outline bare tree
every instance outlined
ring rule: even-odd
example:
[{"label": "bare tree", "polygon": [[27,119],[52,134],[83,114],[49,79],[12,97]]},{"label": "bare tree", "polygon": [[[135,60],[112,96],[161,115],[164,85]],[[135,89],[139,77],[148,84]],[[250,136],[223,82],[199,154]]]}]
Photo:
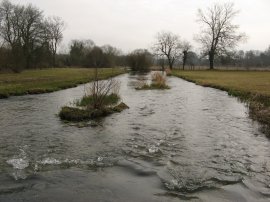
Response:
[{"label": "bare tree", "polygon": [[55,17],[51,17],[46,20],[46,28],[48,36],[49,47],[52,53],[53,57],[53,66],[56,66],[56,57],[58,45],[59,45],[63,38],[63,32],[65,28],[65,24],[63,20],[59,17],[53,16]]},{"label": "bare tree", "polygon": [[1,38],[3,41],[3,45],[6,45],[7,48],[11,50],[10,53],[9,63],[8,66],[11,66],[12,71],[20,72],[22,68],[21,65],[22,60],[24,60],[21,39],[21,33],[18,26],[20,21],[23,10],[22,8],[13,4],[9,1],[5,0],[1,2],[0,7],[0,34]]},{"label": "bare tree", "polygon": [[221,54],[235,47],[239,41],[245,39],[245,34],[237,33],[239,26],[232,24],[233,20],[240,11],[234,10],[234,3],[227,3],[221,4],[217,3],[210,7],[206,11],[198,10],[198,22],[202,23],[203,27],[202,31],[196,39],[202,44],[203,48],[204,54],[209,56],[210,69],[214,69],[214,60],[216,55]]},{"label": "bare tree", "polygon": [[[55,17],[45,20],[43,13],[40,9],[30,4],[26,5],[16,4],[11,3],[9,0],[3,0],[0,4],[0,38],[5,46],[9,52],[9,58],[7,66],[17,72],[21,71],[23,68],[30,68],[35,66],[38,64],[44,66],[43,63],[48,64],[52,56],[55,57],[57,51],[57,47],[62,38],[63,38],[62,33],[64,26],[63,21],[59,18]],[[55,65],[55,58],[54,63]]]},{"label": "bare tree", "polygon": [[170,32],[159,32],[156,37],[156,40],[152,48],[155,54],[156,55],[161,57],[164,56],[167,58],[170,69],[172,69],[177,58],[179,58],[181,55],[181,44],[180,37],[177,35]]},{"label": "bare tree", "polygon": [[31,61],[33,53],[37,46],[43,42],[43,13],[39,9],[35,7],[30,4],[26,6],[16,5],[12,4],[10,1],[6,0],[1,3],[0,8],[0,16],[1,22],[0,29],[0,33],[5,43],[9,45],[14,56],[14,60],[18,60],[18,57],[22,54],[23,61],[20,61],[20,63],[16,64],[22,66],[23,63],[25,67],[31,67]]},{"label": "bare tree", "polygon": [[182,41],[182,45],[181,45],[183,52],[183,69],[184,71],[185,67],[188,57],[188,54],[191,48],[192,48],[191,44],[187,41]]},{"label": "bare tree", "polygon": [[12,47],[19,41],[20,35],[20,34],[17,29],[17,22],[19,17],[17,16],[18,10],[16,7],[7,0],[5,0],[1,3],[0,8],[0,17],[1,21],[0,28],[0,34],[4,41],[5,42]]},{"label": "bare tree", "polygon": [[17,26],[18,26],[21,36],[22,44],[24,55],[26,62],[25,67],[27,68],[31,67],[32,58],[34,54],[33,53],[36,47],[36,46],[40,45],[43,41],[44,28],[43,25],[43,12],[36,7],[30,4],[25,7],[24,6],[20,6],[22,10],[21,16]]}]

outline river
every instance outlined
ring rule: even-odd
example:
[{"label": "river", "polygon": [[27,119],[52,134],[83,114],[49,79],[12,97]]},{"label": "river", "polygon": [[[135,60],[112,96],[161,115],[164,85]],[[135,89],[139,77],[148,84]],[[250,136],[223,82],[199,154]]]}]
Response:
[{"label": "river", "polygon": [[270,140],[259,130],[260,125],[249,118],[247,107],[235,98],[228,96],[226,92],[210,88],[202,87],[175,77],[168,78],[169,90],[135,91],[136,82],[143,76],[125,74],[117,77],[121,84],[120,94],[123,101],[131,108],[120,113],[98,120],[96,127],[79,127],[75,125],[62,122],[57,115],[61,107],[83,97],[85,85],[52,93],[39,95],[29,95],[0,100],[0,201],[46,201],[50,202],[73,201],[144,201],[148,202],[155,201],[243,201],[257,202],[270,201]]}]

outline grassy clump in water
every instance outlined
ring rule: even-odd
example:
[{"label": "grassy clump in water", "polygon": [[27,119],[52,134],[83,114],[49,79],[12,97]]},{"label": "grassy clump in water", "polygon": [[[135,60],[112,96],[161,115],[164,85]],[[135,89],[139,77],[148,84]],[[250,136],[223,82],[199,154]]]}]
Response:
[{"label": "grassy clump in water", "polygon": [[73,121],[77,122],[80,121],[84,121],[93,119],[106,116],[113,113],[120,112],[128,108],[128,106],[123,103],[118,104],[120,99],[119,92],[120,87],[120,83],[116,80],[112,78],[108,80],[99,80],[98,73],[97,69],[96,69],[94,81],[89,86],[86,90],[86,95],[80,100],[74,103],[76,107],[68,107],[66,106],[61,109],[59,115],[62,120]]},{"label": "grassy clump in water", "polygon": [[152,80],[151,84],[148,84],[144,83],[141,87],[137,87],[136,90],[152,90],[156,89],[161,90],[170,89],[170,87],[166,84],[166,80],[165,75],[164,77],[161,73],[157,72],[153,74],[152,75]]},{"label": "grassy clump in water", "polygon": [[122,112],[124,110],[130,108],[124,103],[122,102],[116,106],[112,108],[113,112]]},{"label": "grassy clump in water", "polygon": [[62,120],[80,122],[78,121],[83,121],[101,117],[105,116],[112,113],[113,111],[106,108],[102,109],[91,109],[87,108],[85,109],[81,109],[74,107],[69,107],[65,106],[64,108],[63,106],[59,114],[59,115]]},{"label": "grassy clump in water", "polygon": [[170,88],[169,86],[165,84],[166,85],[162,84],[162,85],[156,83],[152,83],[149,85],[150,84],[145,84],[142,86],[135,89],[138,90],[156,90],[154,89],[161,90],[170,89]]},{"label": "grassy clump in water", "polygon": [[78,122],[82,121],[89,120],[101,117],[105,117],[106,116],[114,113],[121,112],[124,110],[129,108],[127,105],[122,102],[122,103],[119,104],[113,107],[105,107],[100,109],[86,108],[82,109],[75,107],[70,107],[66,106],[62,107],[61,112],[60,110],[59,116],[62,120]]},{"label": "grassy clump in water", "polygon": [[168,68],[164,71],[166,72],[166,76],[172,76],[172,72],[171,69]]},{"label": "grassy clump in water", "polygon": [[60,113],[59,112],[59,116],[62,120],[73,121],[81,121],[86,120],[90,118],[91,118],[91,111],[83,109],[76,108],[74,107],[70,107],[64,106],[63,108],[62,106]]},{"label": "grassy clump in water", "polygon": [[[103,105],[106,106],[110,105],[114,105],[118,103],[120,99],[119,95],[118,95],[114,93],[107,95],[104,96],[103,101]],[[83,107],[86,106],[92,106],[94,103],[94,97],[91,95],[86,96],[88,95],[84,96],[81,100],[77,101],[76,105],[79,106]]]}]

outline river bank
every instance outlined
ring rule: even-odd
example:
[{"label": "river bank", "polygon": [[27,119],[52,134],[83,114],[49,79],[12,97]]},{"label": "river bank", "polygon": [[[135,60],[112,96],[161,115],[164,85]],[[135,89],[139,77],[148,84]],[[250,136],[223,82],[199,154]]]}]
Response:
[{"label": "river bank", "polygon": [[270,126],[270,71],[261,72],[263,71],[186,71],[174,70],[172,75],[197,84],[206,87],[210,87],[222,90],[228,92],[228,94],[237,97],[242,101],[247,102],[250,110],[250,116],[254,119],[266,125]]},{"label": "river bank", "polygon": [[[52,92],[73,87],[75,87],[80,84],[87,83],[92,81],[94,73],[94,69],[84,68],[48,68],[50,69],[32,70],[27,70],[22,72],[18,74],[10,73],[4,73],[0,74],[0,98],[7,98],[10,96],[15,96],[29,94],[40,94],[45,93]],[[110,77],[119,75],[126,72],[125,70],[120,68],[103,68],[99,70],[99,79],[106,79]]]}]

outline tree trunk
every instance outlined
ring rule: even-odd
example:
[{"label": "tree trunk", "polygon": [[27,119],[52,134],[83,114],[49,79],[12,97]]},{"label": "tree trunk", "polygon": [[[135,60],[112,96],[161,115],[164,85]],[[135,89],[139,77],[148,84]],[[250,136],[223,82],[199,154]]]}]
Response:
[{"label": "tree trunk", "polygon": [[167,56],[169,67],[170,70],[172,70],[174,61],[169,57],[171,56]]},{"label": "tree trunk", "polygon": [[173,69],[173,65],[172,62],[169,62],[169,67],[171,71]]},{"label": "tree trunk", "polygon": [[31,67],[31,55],[28,53],[27,52],[26,61],[25,68],[28,69],[32,68]]},{"label": "tree trunk", "polygon": [[169,67],[170,70],[174,69],[173,68],[173,61],[170,59],[168,59]]},{"label": "tree trunk", "polygon": [[210,51],[209,52],[209,58],[210,70],[213,70],[214,68],[214,51],[212,50]]},{"label": "tree trunk", "polygon": [[163,58],[161,61],[161,66],[163,73],[165,70],[165,63]]},{"label": "tree trunk", "polygon": [[183,70],[185,70],[185,67],[187,59],[187,51],[183,51]]},{"label": "tree trunk", "polygon": [[57,47],[57,43],[56,41],[54,45],[53,56],[53,67],[56,67],[56,59]]},{"label": "tree trunk", "polygon": [[183,60],[183,63],[182,70],[185,70],[185,60]]},{"label": "tree trunk", "polygon": [[56,67],[56,54],[53,50],[53,67]]},{"label": "tree trunk", "polygon": [[56,67],[56,55],[54,53],[53,58],[53,67]]}]

